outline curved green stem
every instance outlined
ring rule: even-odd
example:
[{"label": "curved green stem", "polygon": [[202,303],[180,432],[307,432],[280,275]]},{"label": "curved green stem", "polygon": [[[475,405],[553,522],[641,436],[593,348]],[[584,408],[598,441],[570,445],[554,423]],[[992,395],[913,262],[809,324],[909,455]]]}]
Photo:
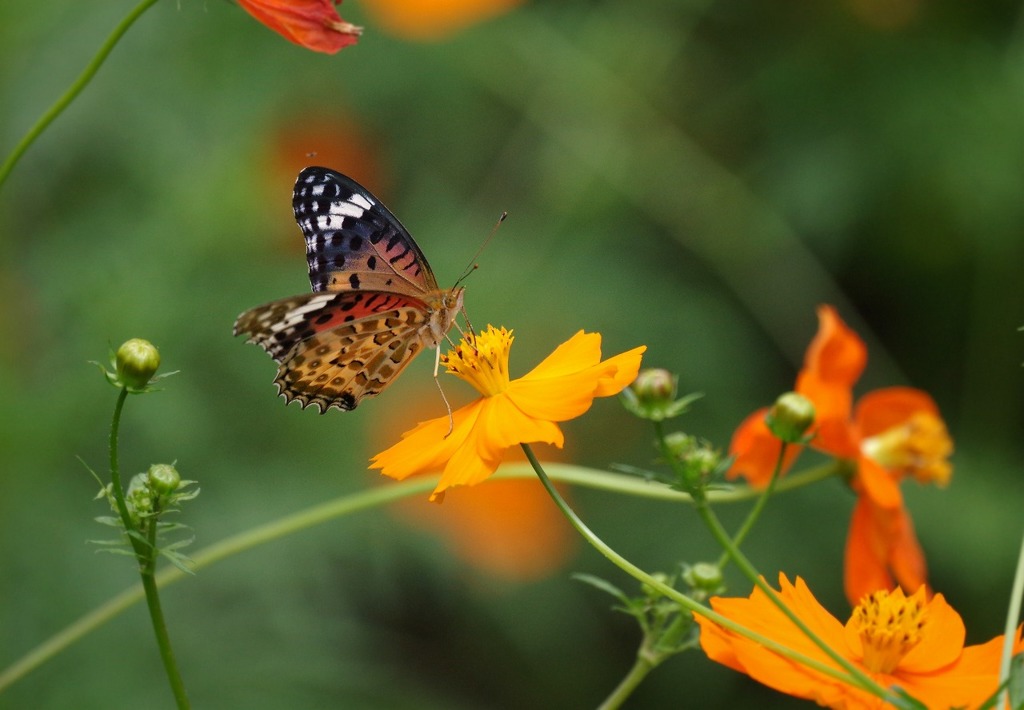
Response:
[{"label": "curved green stem", "polygon": [[119,392],[112,420],[109,442],[110,449],[109,456],[113,496],[127,536],[140,566],[139,571],[150,617],[162,662],[179,710],[187,710],[190,706],[183,680],[174,655],[161,604],[155,576],[157,517],[149,517],[145,541],[138,537],[139,529],[133,523],[128,509],[120,474],[118,456],[118,440],[120,420],[128,390],[122,386]]},{"label": "curved green stem", "polygon": [[[239,533],[200,550],[191,556],[193,570],[197,571],[239,554],[303,530],[349,514],[382,506],[401,499],[427,493],[436,487],[439,476],[426,476],[340,497]],[[83,615],[0,671],[0,693],[57,655],[146,597],[142,584],[136,584]],[[549,475],[560,482],[606,492],[674,503],[691,503],[692,499],[686,494],[635,477],[566,464],[549,464]],[[795,474],[791,474],[781,480],[776,490],[790,489],[812,484],[836,474],[831,466],[822,466]],[[708,492],[708,500],[718,503],[740,502],[760,495],[759,491],[749,488],[737,488],[732,490]],[[499,479],[530,478],[538,475],[530,464],[507,464],[494,477]],[[158,587],[163,588],[184,578],[187,574],[174,566],[161,569],[154,577]]]},{"label": "curved green stem", "polygon": [[[753,527],[774,492],[781,473],[782,466],[785,459],[787,443],[782,441],[781,450],[769,482],[742,524],[732,538],[733,547],[739,549],[748,534]],[[732,557],[724,549],[716,565],[722,569]]]},{"label": "curved green stem", "polygon": [[733,541],[716,516],[710,506],[697,504],[697,511],[716,540],[725,550],[745,576],[767,596],[772,602],[800,631],[832,660],[850,675],[853,684],[899,707],[899,699],[864,673],[816,635],[781,599],[775,591],[763,578],[753,565],[733,543]]},{"label": "curved green stem", "polygon": [[[770,650],[819,672],[847,683],[869,688],[876,688],[888,699],[888,694],[868,678],[866,685],[857,681],[864,676],[854,667],[854,673],[846,673],[799,653],[745,627],[699,603],[641,569],[620,555],[596,535],[575,513],[554,486],[528,444],[520,444],[526,456],[549,495],[563,514],[588,543],[615,565],[635,579],[650,586],[692,613],[696,613],[725,628],[752,640]],[[841,658],[843,670],[848,664]]]},{"label": "curved green stem", "polygon": [[655,665],[642,654],[638,654],[633,666],[612,692],[599,706],[597,710],[615,710],[620,707],[653,669]]},{"label": "curved green stem", "polygon": [[[125,388],[120,388],[116,402],[111,425],[109,440],[109,463],[113,494],[121,521],[126,532],[133,530],[130,516],[125,499],[124,490],[120,477],[118,457],[118,440],[120,420],[124,405],[129,391]],[[128,537],[137,555],[140,553],[138,540],[130,536]]]},{"label": "curved green stem", "polygon": [[[1001,685],[1008,682],[1010,674],[1014,643],[1016,638],[1016,630],[1020,617],[1022,601],[1024,594],[1024,540],[1022,542],[1019,552],[1018,561],[1012,586],[1010,602],[1007,613],[1004,632],[1004,637],[1000,668],[999,680]],[[1005,703],[1009,703],[1009,691],[1007,690],[1004,695]]]},{"label": "curved green stem", "polygon": [[45,130],[73,101],[89,83],[119,40],[136,20],[158,0],[142,0],[118,25],[102,45],[97,53],[79,76],[65,92],[37,121],[19,142],[0,166],[0,187],[1,187],[23,154],[30,146]]}]

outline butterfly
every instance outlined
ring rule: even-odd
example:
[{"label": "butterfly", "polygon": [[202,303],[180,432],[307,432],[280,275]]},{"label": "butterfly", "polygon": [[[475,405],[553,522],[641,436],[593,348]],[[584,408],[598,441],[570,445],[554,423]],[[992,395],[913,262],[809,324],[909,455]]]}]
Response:
[{"label": "butterfly", "polygon": [[298,400],[303,408],[314,405],[322,414],[330,409],[352,410],[365,398],[382,392],[424,348],[439,348],[463,307],[463,286],[441,290],[423,252],[397,218],[364,187],[336,171],[321,167],[307,167],[300,172],[293,193],[293,212],[305,239],[311,293],[278,300],[244,311],[234,323],[234,335],[248,335],[248,342],[262,346],[279,365],[274,383],[287,403]]}]

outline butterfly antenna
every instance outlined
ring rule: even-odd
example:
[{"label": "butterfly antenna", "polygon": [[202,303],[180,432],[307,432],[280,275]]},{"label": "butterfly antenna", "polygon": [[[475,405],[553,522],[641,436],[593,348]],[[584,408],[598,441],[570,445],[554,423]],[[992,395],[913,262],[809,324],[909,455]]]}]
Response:
[{"label": "butterfly antenna", "polygon": [[501,215],[495,224],[488,236],[480,246],[471,259],[469,264],[461,275],[456,281],[454,286],[458,286],[462,282],[474,271],[479,267],[476,261],[485,248],[494,237],[502,222],[504,222],[508,215],[507,211],[503,211]]},{"label": "butterfly antenna", "polygon": [[446,439],[453,433],[454,427],[454,422],[452,409],[441,384],[439,378],[440,346],[436,350],[434,373],[434,380],[443,400],[447,410],[449,421],[449,429],[443,438]]}]

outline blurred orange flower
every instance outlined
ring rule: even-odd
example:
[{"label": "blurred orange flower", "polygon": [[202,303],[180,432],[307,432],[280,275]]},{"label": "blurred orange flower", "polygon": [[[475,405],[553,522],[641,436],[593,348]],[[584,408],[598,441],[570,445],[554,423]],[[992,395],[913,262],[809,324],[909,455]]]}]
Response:
[{"label": "blurred orange flower", "polygon": [[[801,578],[793,585],[780,573],[780,599],[827,645],[883,687],[899,686],[928,707],[976,707],[996,690],[1003,639],[1002,635],[982,645],[964,646],[965,628],[961,618],[939,594],[928,600],[923,587],[908,598],[899,587],[891,592],[881,590],[865,596],[844,625],[820,605]],[[853,710],[886,707],[880,698],[784,657],[751,640],[727,630],[702,617],[695,617],[701,628],[700,642],[708,657],[783,693],[814,701],[823,706]],[[748,598],[711,598],[711,605],[717,612],[746,627],[820,663],[838,669],[838,665],[792,624],[764,593],[756,588]]]},{"label": "blurred orange flower", "polygon": [[503,13],[521,4],[523,0],[364,0],[363,5],[369,14],[373,15],[376,25],[393,35],[407,39],[425,41],[438,40],[455,33],[474,23],[480,22]]},{"label": "blurred orange flower", "polygon": [[644,346],[601,361],[600,335],[581,331],[560,346],[526,376],[509,381],[508,359],[513,337],[510,331],[489,326],[480,336],[466,335],[459,346],[442,358],[448,371],[473,385],[483,396],[447,416],[424,422],[404,434],[400,442],[372,458],[371,467],[399,480],[414,474],[442,470],[442,478],[429,499],[440,503],[445,489],[457,485],[473,485],[486,479],[497,469],[506,450],[519,444],[541,442],[562,446],[565,438],[556,423],[580,416],[590,408],[594,398],[617,394],[636,378]]},{"label": "blurred orange flower", "polygon": [[341,20],[332,0],[238,0],[239,4],[256,19],[289,40],[314,51],[333,54],[357,41],[363,28]]},{"label": "blurred orange flower", "polygon": [[[890,589],[897,583],[914,590],[926,583],[926,564],[899,489],[899,481],[908,476],[922,483],[946,484],[952,474],[948,458],[954,448],[934,401],[924,391],[903,387],[881,389],[863,396],[854,409],[852,388],[866,365],[866,346],[829,305],[818,308],[819,330],[809,347],[794,389],[812,401],[817,413],[813,448],[855,463],[856,471],[850,485],[858,496],[847,541],[845,567],[845,590],[851,603],[878,589]],[[770,478],[781,446],[763,423],[763,410],[747,418],[736,432],[729,452],[736,457],[728,475],[745,477],[752,485],[764,486]],[[800,449],[794,446],[788,450],[787,466]]]}]

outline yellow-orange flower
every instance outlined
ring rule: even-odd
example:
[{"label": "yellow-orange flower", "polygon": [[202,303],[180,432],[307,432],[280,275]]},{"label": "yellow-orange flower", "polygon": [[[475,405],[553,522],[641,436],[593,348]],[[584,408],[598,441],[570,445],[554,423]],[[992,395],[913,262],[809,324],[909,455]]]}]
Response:
[{"label": "yellow-orange flower", "polygon": [[430,500],[441,501],[445,489],[457,485],[472,485],[485,479],[497,469],[505,450],[521,443],[543,442],[562,447],[565,438],[556,423],[580,416],[590,408],[594,398],[617,394],[636,378],[644,346],[601,361],[600,334],[579,332],[560,346],[528,374],[515,380],[509,380],[508,357],[513,338],[511,331],[491,327],[476,337],[469,335],[443,359],[448,370],[471,384],[484,396],[446,416],[424,422],[404,434],[400,442],[372,458],[371,467],[400,480],[417,473],[443,470],[441,479]]},{"label": "yellow-orange flower", "polygon": [[[801,578],[792,584],[780,573],[780,599],[827,645],[886,689],[897,685],[930,708],[976,707],[996,690],[1003,636],[977,646],[964,646],[965,628],[960,617],[939,594],[928,600],[923,587],[908,598],[901,589],[878,592],[865,596],[844,625],[819,604]],[[757,643],[697,616],[701,629],[701,645],[709,657],[779,691],[829,707],[856,710],[885,707],[880,698],[786,658]],[[711,606],[722,615],[774,641],[823,664],[838,669],[838,665],[793,625],[765,594],[756,588],[748,598],[712,598]]]},{"label": "yellow-orange flower", "polygon": [[365,0],[363,6],[368,14],[373,17],[374,25],[396,36],[414,40],[427,41],[443,39],[475,23],[480,22],[508,11],[520,4],[523,0]]},{"label": "yellow-orange flower", "polygon": [[239,5],[262,23],[291,41],[314,51],[333,54],[357,41],[363,29],[341,19],[332,0],[238,0]]},{"label": "yellow-orange flower", "polygon": [[[854,407],[852,389],[867,363],[867,351],[863,342],[828,305],[818,309],[820,326],[806,353],[804,366],[798,375],[795,390],[812,401],[817,412],[813,448],[855,463],[857,470],[850,485],[858,495],[847,540],[845,563],[845,589],[851,604],[877,589],[892,589],[896,583],[913,590],[927,583],[925,557],[917,540],[898,485],[904,477],[945,485],[952,474],[948,460],[953,445],[933,399],[923,391],[905,387],[885,388],[864,395]],[[733,436],[730,452],[735,458],[728,476],[743,476],[753,485],[767,485],[782,445],[766,428],[763,409],[747,418]],[[785,467],[793,461],[800,448],[789,447]]]}]

